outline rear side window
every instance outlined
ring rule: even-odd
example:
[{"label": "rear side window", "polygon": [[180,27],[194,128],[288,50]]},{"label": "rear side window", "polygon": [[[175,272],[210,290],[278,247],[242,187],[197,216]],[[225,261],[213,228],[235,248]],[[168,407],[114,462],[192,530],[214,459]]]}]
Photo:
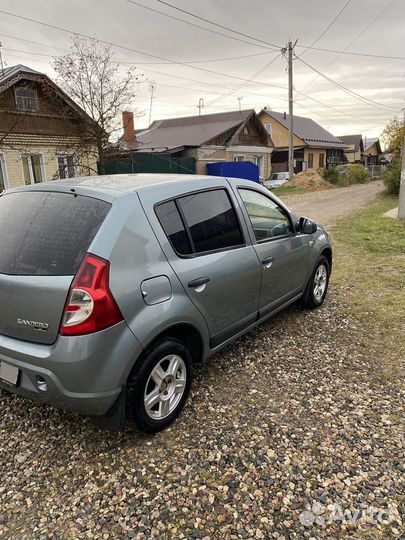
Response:
[{"label": "rear side window", "polygon": [[178,203],[190,232],[196,253],[234,247],[243,244],[243,238],[235,212],[228,195],[225,190],[214,190],[212,191],[200,192],[178,199]]},{"label": "rear side window", "polygon": [[174,201],[168,201],[168,202],[161,204],[156,207],[156,213],[161,225],[173,247],[178,254],[183,255],[191,254],[192,250],[190,242],[185,228],[176,205]]},{"label": "rear side window", "polygon": [[173,247],[179,255],[195,254],[236,247],[244,244],[243,236],[233,207],[226,191],[222,189],[200,192],[160,204],[156,208],[156,213],[161,224]]},{"label": "rear side window", "polygon": [[16,275],[74,275],[78,268],[87,250],[111,207],[109,203],[98,199],[70,194],[51,192],[37,192],[31,191],[6,194],[0,197],[0,273]]}]

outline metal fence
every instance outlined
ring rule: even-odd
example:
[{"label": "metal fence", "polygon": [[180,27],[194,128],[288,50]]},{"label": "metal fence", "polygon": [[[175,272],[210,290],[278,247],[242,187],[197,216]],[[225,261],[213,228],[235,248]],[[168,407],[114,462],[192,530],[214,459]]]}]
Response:
[{"label": "metal fence", "polygon": [[[173,157],[169,154],[152,153],[148,154],[144,154],[134,153],[135,154],[117,155],[109,157],[104,164],[104,170],[103,174],[117,174],[140,173],[162,173],[185,174],[196,174],[196,160],[193,158],[181,158]],[[99,174],[103,173],[98,163]]]},{"label": "metal fence", "polygon": [[368,170],[369,174],[371,178],[379,178],[386,168],[386,165],[381,165],[383,164],[377,165],[373,164],[369,164],[365,166]]}]

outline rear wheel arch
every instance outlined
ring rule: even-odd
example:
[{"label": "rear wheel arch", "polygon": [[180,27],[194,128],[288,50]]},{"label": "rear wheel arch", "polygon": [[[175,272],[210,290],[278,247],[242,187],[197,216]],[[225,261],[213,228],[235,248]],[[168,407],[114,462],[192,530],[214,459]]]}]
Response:
[{"label": "rear wheel arch", "polygon": [[[201,361],[203,357],[204,347],[203,338],[195,327],[186,323],[180,323],[172,326],[159,333],[145,348],[141,355],[137,358],[127,379],[125,397],[126,418],[134,423],[143,431],[152,433],[160,430],[169,425],[180,413],[189,394],[193,371],[192,367],[193,363]],[[186,374],[184,390],[175,409],[163,418],[151,418],[146,403],[149,398],[148,391],[150,378],[155,367],[161,361],[167,363],[174,354],[183,365],[183,370]],[[166,393],[170,390],[170,386],[163,388],[155,385],[150,394],[153,398],[163,401],[168,401],[165,397],[161,398],[162,392]],[[173,384],[173,376],[169,382],[170,369],[164,366],[164,372],[169,374],[163,381]],[[153,406],[162,406],[157,401]],[[158,398],[153,395],[158,391]],[[176,387],[178,382],[176,378]]]},{"label": "rear wheel arch", "polygon": [[145,350],[149,349],[165,339],[174,339],[182,343],[189,351],[193,362],[201,362],[203,358],[204,346],[203,338],[200,332],[192,325],[188,323],[177,323],[161,331],[145,346]]}]

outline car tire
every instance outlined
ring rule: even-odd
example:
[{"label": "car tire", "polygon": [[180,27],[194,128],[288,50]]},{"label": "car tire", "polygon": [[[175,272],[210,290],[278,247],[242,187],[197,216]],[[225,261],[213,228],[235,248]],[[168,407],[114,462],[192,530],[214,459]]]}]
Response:
[{"label": "car tire", "polygon": [[126,411],[127,419],[135,424],[139,430],[148,433],[154,433],[162,430],[171,424],[181,413],[190,391],[192,375],[192,363],[190,353],[182,342],[171,338],[167,338],[150,347],[137,362],[128,379],[126,398]]},{"label": "car tire", "polygon": [[328,288],[330,275],[330,267],[328,259],[324,256],[321,256],[317,263],[305,290],[304,294],[301,300],[301,305],[309,309],[314,309],[322,305],[326,296]]}]

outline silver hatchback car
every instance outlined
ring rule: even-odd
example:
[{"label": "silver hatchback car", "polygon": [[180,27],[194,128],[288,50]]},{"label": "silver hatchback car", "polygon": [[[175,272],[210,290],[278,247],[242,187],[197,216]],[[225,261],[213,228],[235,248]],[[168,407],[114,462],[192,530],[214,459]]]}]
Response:
[{"label": "silver hatchback car", "polygon": [[153,433],[165,427],[179,415],[189,394],[193,363],[205,359],[236,338],[296,300],[311,309],[321,305],[326,295],[332,264],[331,240],[327,232],[306,218],[299,219],[265,188],[248,181],[215,177],[153,174],[91,177],[51,182],[6,191],[0,198],[0,387],[14,393],[97,418],[100,424],[117,428],[128,418],[142,430]]}]

